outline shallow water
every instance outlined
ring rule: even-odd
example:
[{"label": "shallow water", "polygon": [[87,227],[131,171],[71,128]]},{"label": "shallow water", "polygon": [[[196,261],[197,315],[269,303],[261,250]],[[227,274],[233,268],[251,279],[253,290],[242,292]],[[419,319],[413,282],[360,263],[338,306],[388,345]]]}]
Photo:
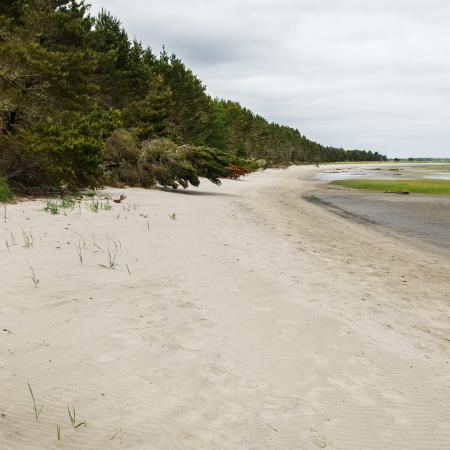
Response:
[{"label": "shallow water", "polygon": [[420,243],[424,243],[433,247],[436,252],[450,258],[450,195],[443,195],[435,196],[418,194],[408,195],[402,195],[369,191],[342,189],[326,189],[315,192],[308,197],[311,201],[322,204],[335,212],[348,218],[382,226],[416,239]]},{"label": "shallow water", "polygon": [[450,180],[450,171],[445,171],[440,172],[432,172],[434,173],[430,175],[426,175],[422,178],[442,179],[446,180]]},{"label": "shallow water", "polygon": [[356,178],[357,179],[392,180],[401,179],[437,179],[450,180],[450,165],[446,164],[412,165],[384,164],[383,165],[370,167],[365,166],[361,167],[346,167],[335,169],[331,169],[327,170],[326,168],[316,176],[316,180],[329,182],[331,181]]}]

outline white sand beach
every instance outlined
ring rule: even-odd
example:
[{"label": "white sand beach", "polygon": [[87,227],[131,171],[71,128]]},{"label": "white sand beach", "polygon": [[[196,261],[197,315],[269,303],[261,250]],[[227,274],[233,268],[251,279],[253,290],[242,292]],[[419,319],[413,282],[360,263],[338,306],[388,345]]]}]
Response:
[{"label": "white sand beach", "polygon": [[[45,200],[23,201],[0,210],[0,396],[0,450],[53,449],[233,449],[446,450],[450,448],[450,260],[425,248],[415,247],[395,234],[348,220],[302,198],[314,185],[309,176],[318,169],[306,166],[255,173],[239,181],[225,180],[220,188],[204,180],[199,189],[175,192],[142,189],[106,190],[114,196],[124,193],[128,198],[108,211],[91,212],[88,198],[67,214],[52,215],[43,211]],[[67,408],[76,405],[76,424],[87,422],[75,429],[70,423]],[[37,421],[27,383],[32,387],[38,409],[43,407]],[[26,249],[23,233],[33,236],[33,245]],[[108,246],[117,266],[109,269]],[[57,439],[57,424],[62,435]]]}]

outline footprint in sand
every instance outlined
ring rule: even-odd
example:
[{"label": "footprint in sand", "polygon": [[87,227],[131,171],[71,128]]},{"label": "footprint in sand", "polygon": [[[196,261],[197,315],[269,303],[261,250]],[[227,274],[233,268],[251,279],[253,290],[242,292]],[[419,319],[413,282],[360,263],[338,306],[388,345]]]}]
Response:
[{"label": "footprint in sand", "polygon": [[184,349],[185,350],[197,352],[198,351],[202,348],[201,344],[197,338],[190,338],[189,337],[182,339],[179,343],[180,347]]},{"label": "footprint in sand", "polygon": [[322,436],[318,436],[311,438],[311,442],[315,445],[320,448],[325,448],[327,447],[327,443],[326,439]]}]

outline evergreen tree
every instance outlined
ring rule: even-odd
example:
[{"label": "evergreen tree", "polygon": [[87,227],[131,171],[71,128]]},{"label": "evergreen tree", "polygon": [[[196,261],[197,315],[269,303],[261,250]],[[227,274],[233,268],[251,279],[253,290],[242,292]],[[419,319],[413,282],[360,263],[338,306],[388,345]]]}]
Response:
[{"label": "evergreen tree", "polygon": [[[144,150],[157,171],[149,178],[167,185],[196,184],[198,176],[205,176],[218,183],[220,177],[235,177],[257,167],[254,161],[259,160],[259,165],[352,160],[382,160],[386,157],[376,152],[325,147],[308,139],[295,129],[271,123],[235,102],[209,98],[204,85],[176,55],[169,55],[165,49],[157,56],[137,40],[131,41],[119,20],[103,9],[97,17],[90,16],[88,7],[83,0],[5,0],[0,3],[0,175],[17,189],[42,187],[58,189],[100,183],[109,167],[120,167],[114,179],[137,183],[144,181],[138,172],[138,157]],[[108,146],[130,147],[130,152],[136,157],[122,161],[108,161]],[[154,173],[147,165],[146,174]],[[148,145],[157,138],[159,143]]]},{"label": "evergreen tree", "polygon": [[160,75],[153,75],[148,82],[148,89],[145,98],[132,101],[124,110],[123,117],[125,126],[129,128],[142,140],[146,140],[161,137],[165,137],[177,139],[176,131],[171,120],[171,116],[174,106],[174,102],[170,88],[165,83]]}]

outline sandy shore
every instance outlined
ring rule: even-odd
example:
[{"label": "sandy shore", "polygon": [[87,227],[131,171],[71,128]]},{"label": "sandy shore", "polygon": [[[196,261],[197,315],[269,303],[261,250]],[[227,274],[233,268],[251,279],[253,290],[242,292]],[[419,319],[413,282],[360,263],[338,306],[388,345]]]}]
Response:
[{"label": "sandy shore", "polygon": [[[220,189],[204,181],[199,190],[178,193],[128,188],[126,202],[95,214],[87,208],[87,201],[67,215],[53,216],[42,211],[44,202],[34,201],[8,206],[6,221],[1,217],[2,236],[17,243],[9,248],[0,243],[0,449],[284,449],[433,450],[450,448],[450,295],[449,260],[433,252],[408,245],[394,233],[386,234],[362,224],[354,223],[302,198],[314,185],[309,179],[315,168],[304,167],[254,174],[241,181],[226,181]],[[78,420],[88,424],[73,430],[68,419],[67,406],[75,404]],[[28,383],[32,386],[38,407],[44,407],[36,423]],[[115,270],[106,269],[108,245],[117,256]],[[24,248],[22,232],[33,234],[33,247]],[[29,264],[33,267],[39,286],[34,288]],[[61,441],[57,441],[56,424],[61,426]]]}]

